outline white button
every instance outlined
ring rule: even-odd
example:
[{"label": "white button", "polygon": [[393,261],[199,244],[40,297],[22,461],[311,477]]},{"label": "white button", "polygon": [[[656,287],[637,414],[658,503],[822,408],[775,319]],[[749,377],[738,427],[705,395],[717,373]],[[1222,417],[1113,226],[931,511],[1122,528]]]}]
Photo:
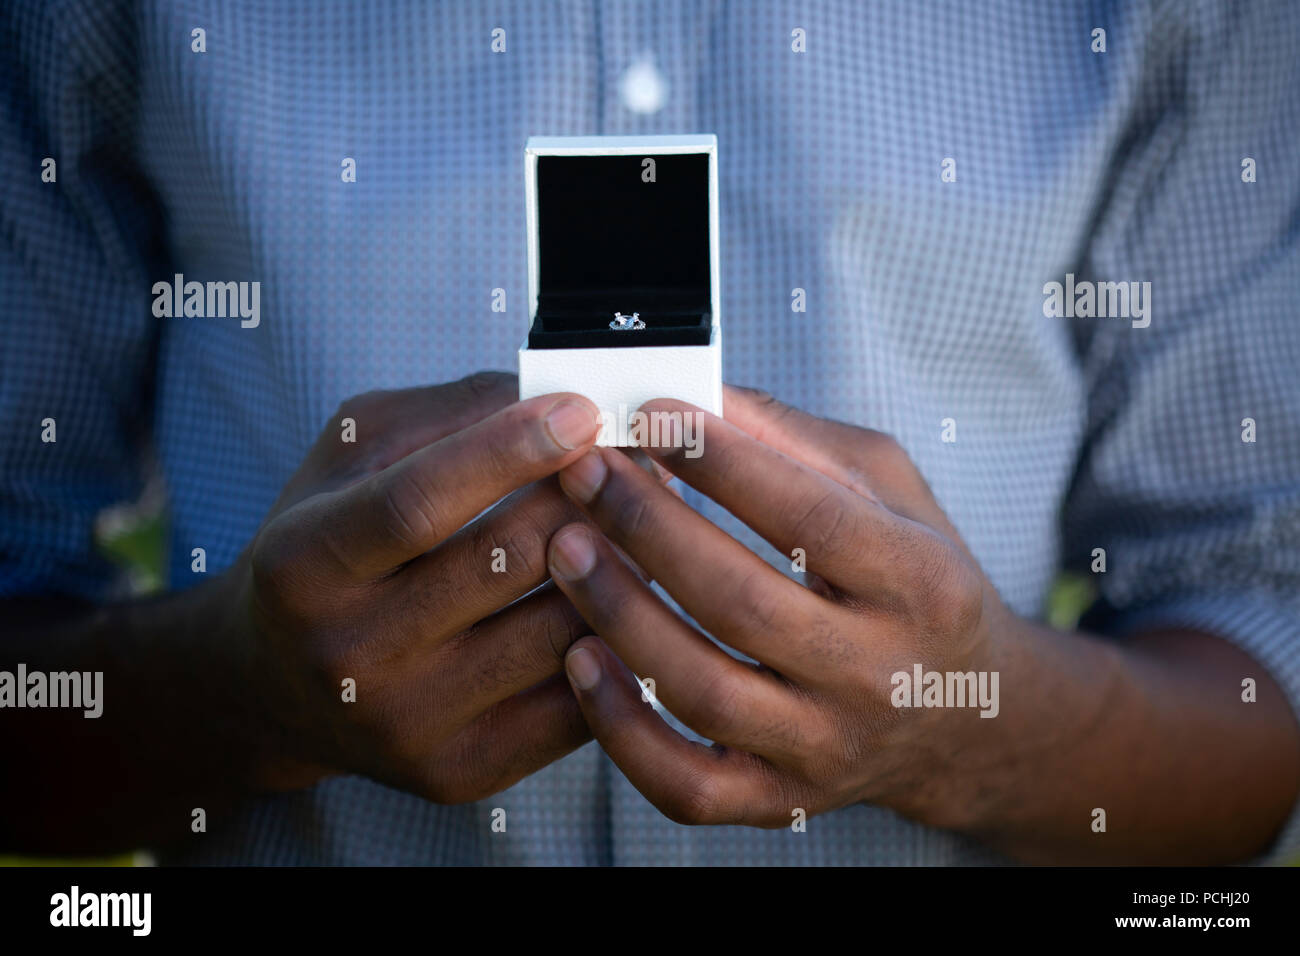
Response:
[{"label": "white button", "polygon": [[626,109],[639,114],[650,114],[658,112],[665,104],[667,97],[667,83],[660,70],[656,67],[652,58],[647,54],[640,57],[626,70],[621,79],[619,87],[620,98]]}]

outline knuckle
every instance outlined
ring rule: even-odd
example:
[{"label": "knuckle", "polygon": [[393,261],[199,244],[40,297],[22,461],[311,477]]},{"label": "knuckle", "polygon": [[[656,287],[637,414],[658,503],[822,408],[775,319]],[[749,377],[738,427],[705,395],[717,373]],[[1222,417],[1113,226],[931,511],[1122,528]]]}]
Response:
[{"label": "knuckle", "polygon": [[976,629],[983,617],[984,607],[983,583],[979,575],[967,562],[957,559],[952,561],[953,568],[944,602],[944,619],[940,622],[946,634],[968,634]]},{"label": "knuckle", "polygon": [[355,417],[355,411],[362,396],[354,395],[341,400],[337,405],[334,412],[329,420],[331,425],[336,425],[343,419],[349,417]]},{"label": "knuckle", "polygon": [[472,399],[480,399],[487,398],[492,396],[515,381],[515,376],[504,372],[491,370],[479,370],[466,376],[457,383],[462,390]]},{"label": "knuckle", "polygon": [[415,548],[428,541],[438,524],[439,510],[436,503],[417,480],[404,470],[382,486],[382,511],[386,532],[404,546]]},{"label": "knuckle", "polygon": [[336,424],[341,418],[350,417],[360,420],[379,408],[383,404],[390,393],[384,390],[372,390],[347,397],[339,403],[333,420]]},{"label": "knuckle", "polygon": [[788,786],[772,778],[763,789],[761,795],[755,798],[754,804],[744,810],[744,824],[758,828],[771,830],[788,828],[793,818],[792,811],[796,808],[808,809],[808,803],[795,796],[793,787]]},{"label": "knuckle", "polygon": [[754,402],[765,409],[770,411],[779,412],[786,408],[784,404],[770,392],[764,389],[758,388],[747,388],[746,390]]},{"label": "knuckle", "polygon": [[836,490],[832,489],[826,491],[795,525],[795,543],[805,548],[809,556],[836,555],[855,546],[857,539],[857,524],[855,517],[841,499]]},{"label": "knuckle", "polygon": [[453,805],[457,802],[451,796],[443,780],[431,775],[428,779],[422,779],[418,786],[410,788],[431,803],[438,805]]},{"label": "knuckle", "polygon": [[892,459],[906,457],[906,452],[896,438],[891,434],[867,428],[860,428],[865,442],[868,448],[873,454]]},{"label": "knuckle", "polygon": [[764,637],[777,627],[782,613],[787,610],[785,599],[780,590],[772,586],[761,569],[750,572],[737,590],[737,610],[740,620],[740,637]]},{"label": "knuckle", "polygon": [[[318,436],[313,451],[320,456],[320,462],[331,484],[349,485],[386,467],[405,453],[399,428],[394,432],[393,423],[392,391],[377,390],[349,397],[340,402]],[[355,423],[356,430],[352,440],[342,441],[340,429],[349,418]]]},{"label": "knuckle", "polygon": [[676,823],[692,826],[708,825],[719,821],[722,817],[722,796],[718,785],[711,774],[697,771],[692,773],[680,790],[669,799],[665,814]]},{"label": "knuckle", "polygon": [[447,769],[444,776],[430,783],[436,795],[430,798],[435,803],[451,806],[472,803],[491,795],[493,791],[491,787],[478,783],[475,777],[466,774],[463,770]]},{"label": "knuckle", "polygon": [[544,624],[545,647],[551,656],[545,661],[557,669],[562,666],[565,656],[572,645],[585,629],[581,617],[567,604],[565,608],[545,613]]},{"label": "knuckle", "polygon": [[745,712],[746,694],[743,682],[724,668],[709,680],[697,698],[692,709],[693,723],[700,733],[713,740],[734,740],[734,730],[737,726],[740,715]]},{"label": "knuckle", "polygon": [[769,769],[765,774],[766,779],[760,799],[760,806],[754,811],[755,825],[767,829],[782,829],[790,826],[794,810],[802,809],[808,817],[815,816],[817,800],[813,793],[817,789],[816,785],[808,785],[788,775]]},{"label": "knuckle", "polygon": [[409,787],[431,802],[440,805],[453,806],[472,802],[487,794],[480,793],[480,788],[475,786],[472,770],[466,765],[460,747],[454,747],[455,754],[441,755],[424,761],[412,774],[417,786]]},{"label": "knuckle", "polygon": [[858,454],[868,465],[891,464],[901,460],[911,460],[897,439],[891,434],[862,426],[849,424],[844,426],[854,437],[853,445],[858,449]]},{"label": "knuckle", "polygon": [[344,446],[346,455],[351,459],[352,474],[359,478],[369,476],[382,471],[412,450],[405,442],[405,435],[382,425],[379,433],[368,436],[365,442]]},{"label": "knuckle", "polygon": [[773,830],[783,829],[789,826],[792,819],[788,811],[783,808],[773,807],[764,807],[756,813],[750,822],[752,826],[760,829]]},{"label": "knuckle", "polygon": [[435,804],[450,806],[472,802],[480,797],[478,793],[466,785],[463,777],[451,762],[436,758],[425,771],[419,774],[419,784],[417,790],[424,798]]},{"label": "knuckle", "polygon": [[856,459],[860,463],[862,473],[873,477],[872,483],[876,492],[869,497],[877,497],[890,506],[897,505],[896,509],[908,514],[914,506],[918,496],[923,499],[928,496],[928,488],[908,453],[893,435],[866,430],[868,436],[864,444],[864,449]]},{"label": "knuckle", "polygon": [[829,720],[814,716],[799,722],[799,745],[795,757],[797,764],[806,770],[819,766],[823,766],[843,747],[843,733]]},{"label": "knuckle", "polygon": [[261,599],[273,601],[283,607],[293,604],[293,596],[301,591],[308,578],[306,542],[284,518],[278,517],[267,524],[256,537],[249,556],[249,565],[255,590]]},{"label": "knuckle", "polygon": [[[609,513],[612,520],[613,527],[619,535],[627,540],[637,539],[652,529],[656,513],[652,500],[647,496],[627,492],[619,494],[612,502]],[[613,485],[612,481],[606,485]]]},{"label": "knuckle", "polygon": [[454,744],[452,757],[447,775],[447,785],[454,795],[465,798],[455,802],[467,802],[493,792],[491,784],[498,776],[502,760],[501,747],[501,707],[489,707],[473,724],[461,734]]},{"label": "knuckle", "polygon": [[[578,625],[559,608],[549,608],[536,612],[517,634],[511,635],[511,645],[502,652],[483,660],[473,683],[480,694],[494,696],[522,689],[560,671],[564,655],[573,641],[578,638]],[[472,646],[475,640],[484,639],[475,635],[473,627],[456,642],[461,647]]]},{"label": "knuckle", "polygon": [[974,628],[981,618],[983,609],[983,591],[980,576],[947,542],[931,539],[922,546],[918,558],[918,578],[923,586],[916,590],[913,603],[927,628],[933,633],[944,635],[964,633]]},{"label": "knuckle", "polygon": [[354,713],[368,722],[382,725],[392,705],[387,699],[391,692],[382,680],[370,680],[372,671],[360,641],[346,634],[337,634],[308,642],[304,650],[305,664],[331,694],[347,678],[369,685],[367,695],[371,700],[371,705]]},{"label": "knuckle", "polygon": [[504,557],[504,576],[511,580],[526,581],[543,579],[546,572],[545,554],[549,536],[536,523],[520,517],[515,519],[507,526],[492,524],[476,531],[475,554],[497,555],[498,549]]},{"label": "knuckle", "polygon": [[784,402],[765,390],[754,390],[752,394],[753,400],[766,420],[765,424],[760,430],[758,437],[761,441],[768,433],[767,429],[774,426],[780,425],[795,411],[794,407]]},{"label": "knuckle", "polygon": [[403,595],[415,619],[420,632],[445,642],[444,649],[453,650],[461,646],[461,642],[470,640],[478,625],[473,625],[462,631],[459,624],[453,624],[448,611],[463,603],[462,578],[453,573],[445,573],[440,569],[435,573],[420,573],[412,575]]},{"label": "knuckle", "polygon": [[539,432],[542,408],[516,405],[502,411],[499,418],[494,420],[494,432],[476,447],[482,469],[491,479],[513,479],[521,473],[522,467],[538,461],[541,457],[537,436]]}]

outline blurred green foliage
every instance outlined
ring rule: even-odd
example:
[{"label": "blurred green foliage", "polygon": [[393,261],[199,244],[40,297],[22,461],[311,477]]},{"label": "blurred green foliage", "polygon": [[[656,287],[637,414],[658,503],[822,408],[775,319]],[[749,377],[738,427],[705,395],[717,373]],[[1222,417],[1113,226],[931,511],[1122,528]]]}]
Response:
[{"label": "blurred green foliage", "polygon": [[1075,573],[1063,573],[1058,576],[1049,593],[1046,617],[1048,623],[1054,628],[1060,630],[1073,630],[1082,615],[1093,602],[1098,594],[1092,579],[1084,575]]},{"label": "blurred green foliage", "polygon": [[[97,539],[105,554],[128,575],[133,591],[142,595],[162,590],[165,582],[167,525],[164,511],[156,506],[142,509],[130,509],[99,525]],[[1053,628],[1071,630],[1096,596],[1095,585],[1086,575],[1062,573],[1053,584],[1049,597],[1046,619]],[[0,856],[0,866],[125,866],[148,865],[147,855],[135,853],[100,859],[43,859]],[[1290,865],[1300,866],[1299,858]]]}]

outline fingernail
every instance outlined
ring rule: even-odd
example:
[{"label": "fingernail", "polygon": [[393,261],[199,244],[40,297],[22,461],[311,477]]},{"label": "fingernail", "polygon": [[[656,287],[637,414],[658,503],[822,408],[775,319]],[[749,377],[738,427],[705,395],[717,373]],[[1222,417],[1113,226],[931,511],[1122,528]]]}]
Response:
[{"label": "fingernail", "polygon": [[573,684],[581,691],[590,691],[599,682],[601,675],[601,670],[599,662],[595,654],[585,648],[578,647],[571,650],[566,657],[566,669]]},{"label": "fingernail", "polygon": [[587,407],[570,401],[564,401],[552,408],[545,418],[545,426],[552,439],[564,449],[571,450],[584,444],[594,437],[598,428],[598,423],[596,418]]},{"label": "fingernail", "polygon": [[593,449],[581,458],[561,471],[559,477],[562,488],[572,497],[583,503],[592,501],[605,481],[608,471],[600,450]]},{"label": "fingernail", "polygon": [[575,529],[557,536],[552,544],[551,553],[552,572],[567,580],[578,580],[590,573],[596,561],[595,547],[588,533],[581,529]]}]

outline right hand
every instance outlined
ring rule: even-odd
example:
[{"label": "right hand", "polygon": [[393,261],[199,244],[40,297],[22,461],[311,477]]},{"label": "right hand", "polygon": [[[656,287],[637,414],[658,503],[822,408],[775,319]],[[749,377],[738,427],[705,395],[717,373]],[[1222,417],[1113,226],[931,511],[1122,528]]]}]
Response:
[{"label": "right hand", "polygon": [[[363,395],[344,402],[282,494],[250,546],[225,576],[219,597],[243,658],[250,703],[265,734],[251,785],[265,789],[298,788],[335,773],[357,773],[440,803],[461,803],[489,796],[577,748],[591,736],[562,671],[565,651],[586,630],[579,615],[548,579],[545,551],[552,532],[580,516],[550,477],[593,445],[599,426],[596,407],[579,395],[563,393],[517,402],[514,376],[483,372],[453,384]],[[340,421],[347,416],[356,421],[356,444],[341,442]],[[343,701],[346,679],[355,680],[355,702]],[[505,571],[492,570],[496,548],[504,550]]]}]

